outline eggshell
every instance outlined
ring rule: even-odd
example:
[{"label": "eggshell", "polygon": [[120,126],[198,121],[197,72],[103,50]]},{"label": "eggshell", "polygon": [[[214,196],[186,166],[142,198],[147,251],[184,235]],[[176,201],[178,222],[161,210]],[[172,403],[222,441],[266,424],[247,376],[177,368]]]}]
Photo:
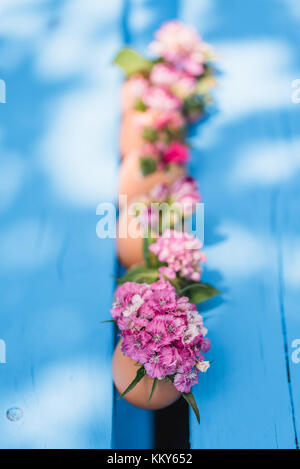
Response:
[{"label": "eggshell", "polygon": [[[167,170],[160,170],[145,176],[141,173],[140,166],[140,156],[138,152],[133,152],[121,163],[119,190],[119,194],[123,196],[127,196],[127,201],[128,203],[133,199],[140,195],[147,194],[155,185],[160,183],[170,185],[177,179],[185,174],[185,170],[184,166],[178,165],[173,165]],[[125,201],[120,200],[121,207]]]},{"label": "eggshell", "polygon": [[[180,398],[181,393],[177,390],[171,382],[167,380],[158,381],[157,386],[150,401],[149,400],[153,384],[153,379],[146,374],[143,379],[129,392],[123,397],[126,401],[135,406],[143,409],[156,410],[164,408],[170,405]],[[114,382],[117,389],[120,394],[125,391],[136,375],[138,368],[135,361],[133,361],[130,357],[124,356],[121,350],[121,340],[116,347],[113,358],[113,363],[112,365]]]},{"label": "eggshell", "polygon": [[[117,237],[117,253],[120,261],[124,267],[128,268],[136,264],[141,264],[143,261],[143,254],[144,232],[137,220],[131,213],[130,207],[125,207],[120,213],[118,224]],[[152,238],[156,238],[157,236],[152,230],[151,234]]]},{"label": "eggshell", "polygon": [[142,136],[141,128],[137,124],[138,117],[141,111],[132,110],[125,113],[123,117],[121,125],[120,140],[120,149],[122,158],[125,158],[133,151],[140,149],[145,143]]}]

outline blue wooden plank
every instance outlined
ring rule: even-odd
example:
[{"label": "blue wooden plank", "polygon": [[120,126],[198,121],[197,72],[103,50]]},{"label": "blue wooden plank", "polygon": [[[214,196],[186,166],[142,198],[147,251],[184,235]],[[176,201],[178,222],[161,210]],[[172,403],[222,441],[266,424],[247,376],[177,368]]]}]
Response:
[{"label": "blue wooden plank", "polygon": [[299,202],[298,158],[299,150],[299,109],[291,101],[291,82],[296,78],[299,67],[297,48],[299,41],[299,21],[290,8],[293,2],[275,2],[266,1],[240,2],[215,0],[205,6],[205,11],[193,0],[182,2],[181,19],[196,25],[207,40],[214,43],[220,54],[220,66],[223,71],[217,96],[219,110],[205,125],[191,133],[191,141],[195,148],[191,169],[197,175],[206,205],[205,241],[209,267],[204,279],[215,283],[225,291],[223,304],[211,304],[212,309],[204,311],[212,343],[210,357],[214,362],[208,374],[202,377],[195,391],[202,417],[200,427],[191,416],[191,444],[193,448],[296,448],[299,429],[299,368],[290,361],[292,339],[299,336],[299,318],[296,311],[299,300],[299,270],[294,256],[298,251],[299,218],[294,215]]},{"label": "blue wooden plank", "polygon": [[89,2],[80,0],[73,2],[54,2],[43,4],[29,1],[15,8],[10,1],[1,5],[0,49],[1,71],[7,86],[7,104],[0,104],[1,121],[0,164],[1,221],[0,242],[0,337],[6,344],[6,364],[0,364],[0,448],[111,448],[113,403],[111,369],[111,357],[113,345],[113,331],[111,325],[99,325],[100,321],[109,317],[114,285],[115,257],[114,240],[99,240],[96,235],[96,206],[103,201],[115,201],[117,186],[117,122],[119,104],[116,93],[119,83],[110,60],[120,46],[119,28],[121,9],[121,1]]}]

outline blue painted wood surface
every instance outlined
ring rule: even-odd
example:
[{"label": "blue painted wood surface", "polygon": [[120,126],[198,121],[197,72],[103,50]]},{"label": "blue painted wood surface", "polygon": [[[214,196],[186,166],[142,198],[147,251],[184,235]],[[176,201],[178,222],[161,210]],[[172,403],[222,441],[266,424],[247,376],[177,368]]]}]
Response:
[{"label": "blue painted wood surface", "polygon": [[115,202],[117,187],[118,146],[117,142],[119,103],[116,91],[120,84],[111,62],[112,57],[121,46],[120,23],[121,2],[114,0],[108,2],[25,2],[14,7],[14,2],[1,2],[1,24],[0,73],[7,86],[7,103],[1,104],[0,181],[1,230],[0,235],[0,336],[7,344],[6,364],[0,364],[0,448],[110,448],[112,439],[113,392],[111,374],[111,357],[113,349],[113,331],[111,325],[103,325],[99,322],[109,318],[115,280],[115,240],[99,240],[96,235],[96,206],[103,201]]},{"label": "blue painted wood surface", "polygon": [[156,29],[163,21],[177,17],[194,25],[218,51],[221,72],[215,112],[205,123],[191,130],[190,141],[194,149],[190,169],[199,182],[205,205],[205,242],[208,259],[205,277],[224,291],[223,301],[213,301],[203,309],[212,344],[212,368],[201,380],[195,392],[203,419],[199,427],[191,415],[191,448],[295,448],[299,432],[299,403],[300,366],[291,361],[293,339],[300,338],[300,324],[298,308],[300,279],[299,204],[300,105],[292,102],[292,81],[300,77],[299,40],[300,11],[298,0],[254,0],[250,2],[211,0],[112,0],[108,3],[82,0],[45,2],[26,1],[22,7],[2,0],[0,28],[0,76],[7,84],[7,103],[0,105],[0,337],[6,344],[6,364],[0,364],[0,447],[19,448],[76,447],[80,448],[149,447],[153,445],[153,416],[122,403],[114,408],[110,365],[114,334],[109,325],[101,326],[98,322],[107,318],[112,298],[116,268],[113,240],[100,241],[96,236],[96,205],[102,201],[114,201],[117,187],[119,106],[118,91],[122,77],[111,66],[111,58],[122,44],[129,44],[144,52]]}]

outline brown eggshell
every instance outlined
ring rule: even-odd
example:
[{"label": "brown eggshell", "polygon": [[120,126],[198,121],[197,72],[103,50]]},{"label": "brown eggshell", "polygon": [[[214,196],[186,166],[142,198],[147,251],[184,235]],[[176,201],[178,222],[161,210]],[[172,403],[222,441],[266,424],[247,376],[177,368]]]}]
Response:
[{"label": "brown eggshell", "polygon": [[[122,162],[121,166],[120,175],[119,194],[123,196],[127,196],[127,202],[141,195],[146,194],[156,185],[160,183],[170,185],[174,183],[177,179],[185,174],[185,170],[184,166],[178,165],[171,165],[170,170],[160,170],[145,176],[141,173],[140,166],[140,157],[137,152],[133,152]],[[121,205],[125,202],[121,200],[120,203]]]},{"label": "brown eggshell", "polygon": [[120,140],[120,149],[122,158],[126,158],[131,152],[140,149],[145,143],[142,137],[142,133],[141,128],[137,125],[138,115],[141,111],[132,110],[125,113],[123,117],[121,125]]},{"label": "brown eggshell", "polygon": [[123,84],[121,90],[121,102],[122,112],[125,113],[132,110],[134,106],[135,97],[132,92],[132,84],[127,79]]},{"label": "brown eggshell", "polygon": [[[170,381],[164,380],[159,381],[150,402],[149,399],[153,384],[153,379],[146,375],[130,392],[124,396],[125,400],[131,404],[142,409],[155,410],[161,409],[166,407],[178,400],[181,394]],[[112,366],[113,370],[113,377],[115,385],[119,393],[122,394],[135,377],[138,369],[135,361],[130,358],[123,355],[121,351],[121,340],[116,347],[113,357],[113,362]]]}]

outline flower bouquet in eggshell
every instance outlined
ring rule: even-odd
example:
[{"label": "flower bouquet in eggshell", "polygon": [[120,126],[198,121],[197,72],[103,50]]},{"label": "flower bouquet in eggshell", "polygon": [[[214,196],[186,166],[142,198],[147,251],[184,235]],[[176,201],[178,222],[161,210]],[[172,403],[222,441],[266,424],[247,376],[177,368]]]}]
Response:
[{"label": "flower bouquet in eggshell", "polygon": [[208,331],[204,326],[202,316],[197,312],[196,304],[211,298],[219,293],[213,286],[201,282],[202,266],[206,259],[202,249],[202,243],[192,235],[174,230],[166,230],[163,235],[154,240],[149,237],[144,253],[145,259],[142,265],[132,267],[119,281],[119,285],[115,293],[114,303],[111,312],[113,319],[120,331],[120,340],[116,348],[113,359],[113,376],[115,385],[121,396],[135,406],[146,409],[159,409],[168,406],[182,395],[191,407],[199,421],[199,411],[191,389],[199,381],[199,375],[207,371],[210,365],[203,355],[210,349],[210,341],[206,336]]},{"label": "flower bouquet in eggshell", "polygon": [[127,268],[143,262],[143,243],[150,233],[152,238],[156,238],[164,232],[167,228],[176,229],[185,229],[189,219],[196,210],[197,205],[201,200],[201,196],[198,190],[197,183],[192,177],[186,176],[182,176],[169,186],[165,184],[157,184],[148,194],[138,197],[131,203],[120,211],[118,226],[117,249],[119,261]]}]

